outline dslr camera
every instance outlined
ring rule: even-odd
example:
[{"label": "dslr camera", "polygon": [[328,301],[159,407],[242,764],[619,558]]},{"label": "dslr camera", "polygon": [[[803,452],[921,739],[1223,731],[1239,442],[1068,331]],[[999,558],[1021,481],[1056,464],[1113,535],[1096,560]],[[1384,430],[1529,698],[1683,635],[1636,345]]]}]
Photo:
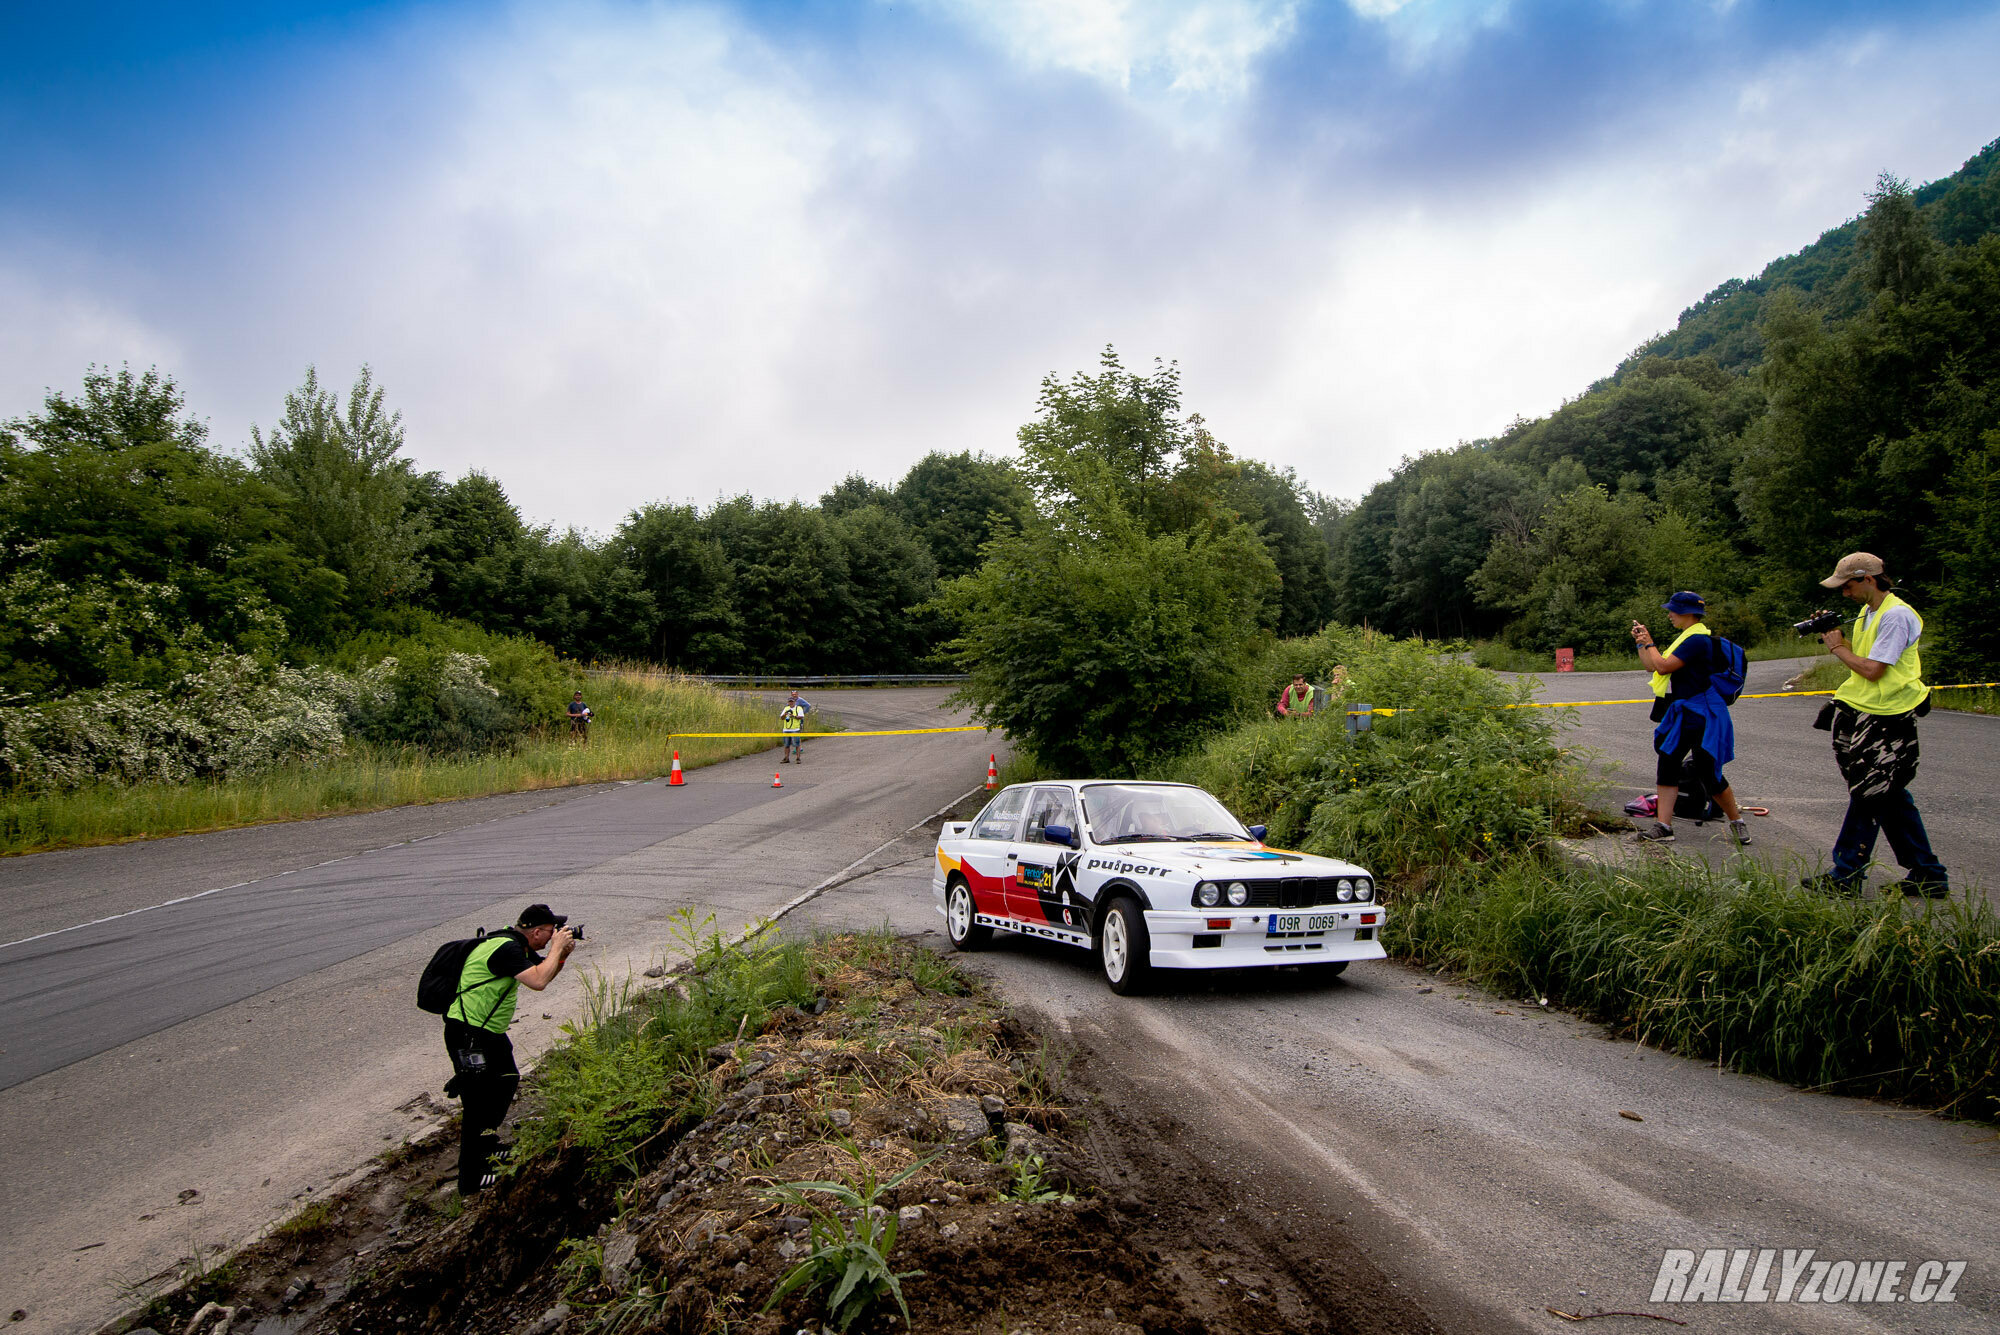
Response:
[{"label": "dslr camera", "polygon": [[571,924],[566,925],[574,941],[581,942],[584,940],[584,925],[581,921]]},{"label": "dslr camera", "polygon": [[1844,619],[1839,612],[1827,610],[1818,610],[1800,622],[1794,624],[1795,631],[1801,636],[1822,634],[1838,628]]}]

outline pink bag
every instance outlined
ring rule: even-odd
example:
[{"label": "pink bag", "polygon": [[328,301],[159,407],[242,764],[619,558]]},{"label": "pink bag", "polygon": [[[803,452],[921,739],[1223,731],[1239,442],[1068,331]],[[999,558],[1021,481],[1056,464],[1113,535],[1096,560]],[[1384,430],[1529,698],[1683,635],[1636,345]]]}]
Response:
[{"label": "pink bag", "polygon": [[1656,817],[1658,809],[1658,797],[1656,793],[1649,793],[1626,804],[1624,810],[1627,815],[1638,817]]}]

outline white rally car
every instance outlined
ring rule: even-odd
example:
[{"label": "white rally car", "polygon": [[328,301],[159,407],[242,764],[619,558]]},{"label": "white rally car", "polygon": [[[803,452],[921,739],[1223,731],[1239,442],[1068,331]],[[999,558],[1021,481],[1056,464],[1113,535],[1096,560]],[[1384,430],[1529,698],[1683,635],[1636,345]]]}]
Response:
[{"label": "white rally car", "polygon": [[979,949],[1000,929],[1060,941],[1097,952],[1108,984],[1119,994],[1141,990],[1153,968],[1228,968],[1307,964],[1331,976],[1354,960],[1386,957],[1379,936],[1384,917],[1372,875],[1357,866],[1329,858],[1265,848],[1263,826],[1244,828],[1213,795],[1190,785],[1131,781],[1064,781],[1014,785],[997,794],[974,821],[945,824],[936,851],[933,892],[955,948]]}]

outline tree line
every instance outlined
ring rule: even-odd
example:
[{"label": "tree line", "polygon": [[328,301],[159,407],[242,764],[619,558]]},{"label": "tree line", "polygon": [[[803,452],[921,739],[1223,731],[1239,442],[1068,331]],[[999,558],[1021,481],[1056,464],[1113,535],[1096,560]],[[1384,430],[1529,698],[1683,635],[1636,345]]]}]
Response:
[{"label": "tree line", "polygon": [[1815,583],[1844,552],[1878,553],[1928,616],[1926,660],[1934,675],[2000,673],[2000,433],[2000,140],[1947,179],[1916,189],[1885,174],[1861,215],[1749,280],[1724,283],[1604,379],[1544,419],[1519,422],[1498,437],[1409,459],[1358,502],[1327,514],[1341,621],[1439,637],[1500,637],[1519,648],[1599,651],[1625,647],[1630,619],[1656,615],[1662,594],[1681,587],[1703,591],[1721,628],[1751,641],[1777,635],[1828,597]]},{"label": "tree line", "polygon": [[[241,455],[216,450],[169,375],[91,367],[78,393],[50,392],[40,411],[0,425],[0,703],[45,700],[115,685],[164,690],[223,655],[353,667],[424,638],[492,659],[496,637],[528,637],[568,659],[641,661],[695,671],[892,672],[941,667],[954,626],[939,591],[980,568],[990,543],[1031,526],[1047,479],[1008,460],[968,451],[930,453],[891,487],[853,474],[813,503],[733,497],[705,507],[661,502],[637,507],[606,537],[530,523],[494,476],[474,470],[454,480],[419,469],[407,452],[403,423],[365,367],[344,397],[309,370],[269,430],[255,427]],[[1247,523],[1275,579],[1256,588],[1255,620],[1285,634],[1314,629],[1333,613],[1329,549],[1313,519],[1328,506],[1289,474],[1230,456],[1194,420],[1186,468],[1168,478],[1158,457],[1135,464],[1162,516],[1199,493]],[[1119,415],[1173,413],[1179,392],[1173,370],[1128,377],[1107,352],[1107,385],[1121,376],[1146,390],[1134,408],[1113,394],[1073,406],[1135,439],[1151,426]]]}]

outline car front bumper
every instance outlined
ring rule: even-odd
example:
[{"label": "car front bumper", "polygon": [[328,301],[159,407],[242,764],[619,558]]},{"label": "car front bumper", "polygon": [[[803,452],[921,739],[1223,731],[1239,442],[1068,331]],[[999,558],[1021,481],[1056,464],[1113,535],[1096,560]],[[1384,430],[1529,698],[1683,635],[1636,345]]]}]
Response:
[{"label": "car front bumper", "polygon": [[1195,969],[1262,967],[1386,958],[1380,937],[1387,913],[1379,904],[1323,906],[1282,912],[1334,917],[1335,925],[1324,931],[1271,934],[1268,929],[1269,910],[1154,910],[1144,913],[1151,942],[1150,961],[1153,967]]}]

